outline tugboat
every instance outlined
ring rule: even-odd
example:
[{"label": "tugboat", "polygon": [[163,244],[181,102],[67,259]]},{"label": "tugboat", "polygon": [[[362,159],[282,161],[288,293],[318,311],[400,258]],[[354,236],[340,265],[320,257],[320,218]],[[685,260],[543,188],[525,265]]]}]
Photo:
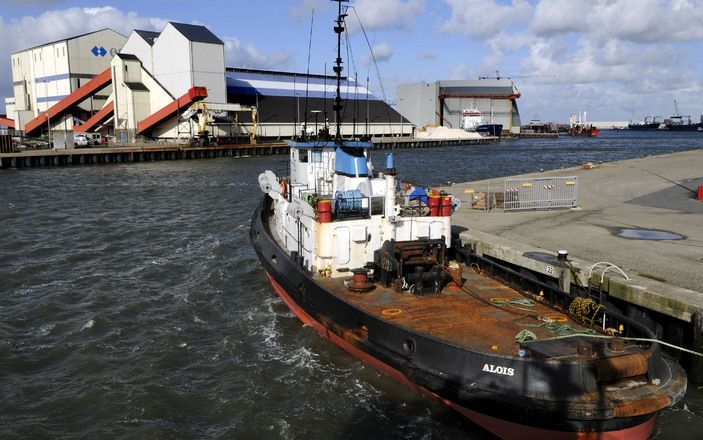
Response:
[{"label": "tugboat", "polygon": [[579,112],[578,117],[574,114],[570,115],[570,124],[567,130],[567,134],[571,136],[598,137],[599,133],[599,129],[591,124],[586,123],[586,112]]},{"label": "tugboat", "polygon": [[[607,309],[592,299],[564,292],[545,284],[531,292],[496,276],[502,272],[516,284],[520,274],[481,258],[451,238],[451,213],[459,207],[456,199],[440,191],[427,190],[399,181],[390,153],[383,169],[375,169],[368,154],[374,145],[366,140],[344,139],[341,133],[341,113],[343,106],[340,90],[342,66],[339,45],[345,26],[344,0],[337,0],[339,13],[334,26],[338,44],[336,64],[337,92],[333,107],[336,115],[336,132],[291,140],[289,173],[283,176],[267,170],[258,177],[264,195],[252,218],[250,238],[273,289],[304,324],[380,371],[427,396],[435,398],[501,438],[646,439],[653,431],[655,413],[679,401],[686,391],[686,378],[680,366],[663,353],[652,332],[637,322]],[[645,340],[630,340],[631,335]]]}]

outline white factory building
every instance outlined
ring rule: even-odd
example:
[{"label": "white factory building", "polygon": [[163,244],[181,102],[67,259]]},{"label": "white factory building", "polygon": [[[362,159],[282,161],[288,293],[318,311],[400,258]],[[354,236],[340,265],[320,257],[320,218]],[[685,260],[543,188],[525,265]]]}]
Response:
[{"label": "white factory building", "polygon": [[[114,136],[117,142],[181,141],[206,140],[208,135],[225,141],[238,141],[255,133],[257,138],[274,139],[288,138],[300,132],[306,123],[308,131],[325,126],[325,120],[334,127],[332,103],[336,86],[335,78],[328,76],[233,68],[226,68],[223,42],[204,26],[168,22],[161,32],[134,30],[128,38],[108,29],[70,38],[12,54],[14,97],[6,100],[7,118],[14,120],[15,128],[28,136],[50,136],[59,132],[96,132]],[[395,135],[412,133],[413,126],[397,112],[353,80],[345,78],[342,85],[343,97],[347,99],[342,128],[344,134]]]},{"label": "white factory building", "polygon": [[[122,48],[128,38],[110,29],[105,29],[61,40],[24,50],[11,55],[12,76],[14,97],[6,99],[6,116],[15,121],[16,127],[23,127],[26,123],[63,99],[110,66],[111,57]],[[101,91],[79,105],[83,112],[99,109],[104,105],[107,98],[106,94]],[[66,130],[73,129],[73,119],[69,117],[52,121],[53,126]]]},{"label": "white factory building", "polygon": [[397,90],[398,110],[414,124],[419,127],[428,126],[443,126],[451,128],[461,128],[462,112],[469,109],[479,110],[483,115],[483,124],[503,124],[503,132],[515,134],[520,132],[521,121],[517,103],[520,94],[512,80],[508,79],[480,79],[478,80],[445,80],[428,83],[422,82],[398,86]]}]

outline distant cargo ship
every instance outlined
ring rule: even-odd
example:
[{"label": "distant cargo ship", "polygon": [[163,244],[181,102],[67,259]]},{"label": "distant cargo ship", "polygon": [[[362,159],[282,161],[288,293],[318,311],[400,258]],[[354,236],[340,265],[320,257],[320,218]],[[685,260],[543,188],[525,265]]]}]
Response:
[{"label": "distant cargo ship", "polygon": [[484,135],[500,137],[503,129],[503,124],[486,123],[488,124],[483,123],[484,118],[484,114],[473,106],[472,108],[463,110],[462,117],[461,128],[466,131],[479,133]]},{"label": "distant cargo ship", "polygon": [[466,131],[473,132],[477,131],[477,128],[482,124],[483,120],[483,113],[476,108],[472,107],[473,108],[463,110],[461,124],[461,128]]},{"label": "distant cargo ship", "polygon": [[674,131],[698,131],[703,125],[703,115],[701,116],[701,120],[699,123],[695,123],[692,121],[690,116],[674,115],[668,119],[664,121],[664,125],[667,130]]},{"label": "distant cargo ship", "polygon": [[632,123],[628,124],[628,129],[633,130],[656,130],[660,128],[661,122],[657,122],[657,116],[652,116],[650,122],[649,117],[645,117],[643,123],[641,122]]},{"label": "distant cargo ship", "polygon": [[487,135],[492,136],[500,137],[503,129],[503,124],[481,124],[476,128],[476,132]]}]

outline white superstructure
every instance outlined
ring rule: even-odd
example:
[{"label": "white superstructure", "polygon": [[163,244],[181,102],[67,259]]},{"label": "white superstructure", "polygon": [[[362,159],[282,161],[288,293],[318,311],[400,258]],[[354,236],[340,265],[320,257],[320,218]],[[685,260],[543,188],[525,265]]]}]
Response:
[{"label": "white superstructure", "polygon": [[[374,254],[387,240],[406,241],[421,239],[442,239],[449,248],[451,233],[450,208],[447,204],[454,201],[451,196],[428,195],[422,190],[412,187],[398,189],[392,164],[374,177],[373,166],[369,158],[370,142],[303,141],[290,143],[290,177],[277,176],[269,170],[259,176],[260,187],[274,199],[274,224],[271,230],[281,246],[292,253],[296,252],[305,267],[310,271],[323,273],[332,277],[348,276],[350,269],[363,267],[374,260]],[[445,203],[445,209],[439,210],[440,203]],[[431,199],[436,200],[436,208],[429,207],[434,204]]]}]

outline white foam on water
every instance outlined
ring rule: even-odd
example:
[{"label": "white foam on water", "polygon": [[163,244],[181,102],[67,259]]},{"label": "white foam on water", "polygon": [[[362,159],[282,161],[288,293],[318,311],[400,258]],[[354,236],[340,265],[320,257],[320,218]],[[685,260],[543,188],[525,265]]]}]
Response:
[{"label": "white foam on water", "polygon": [[286,420],[280,419],[276,421],[279,428],[278,430],[279,438],[285,439],[289,439],[294,437],[292,435],[290,432],[291,425]]},{"label": "white foam on water", "polygon": [[79,331],[81,332],[87,329],[89,329],[93,327],[95,323],[94,319],[91,319],[83,325]]},{"label": "white foam on water", "polygon": [[39,329],[39,336],[48,336],[54,328],[55,328],[56,324],[48,324],[41,326]]}]

